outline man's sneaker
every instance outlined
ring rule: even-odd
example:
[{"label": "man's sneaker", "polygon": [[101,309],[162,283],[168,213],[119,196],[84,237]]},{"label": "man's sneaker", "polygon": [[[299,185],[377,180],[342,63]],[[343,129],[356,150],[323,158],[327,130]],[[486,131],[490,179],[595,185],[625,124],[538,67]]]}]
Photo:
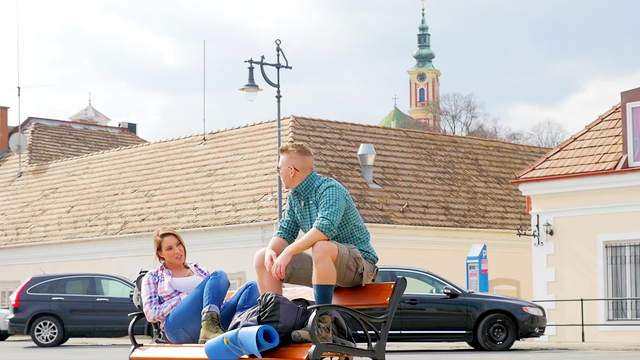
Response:
[{"label": "man's sneaker", "polygon": [[[330,315],[321,315],[318,320],[318,327],[317,332],[318,340],[322,343],[329,343],[333,342],[332,329],[332,319]],[[293,343],[299,343],[312,342],[312,340],[308,329],[300,329],[292,332],[291,336]]]}]

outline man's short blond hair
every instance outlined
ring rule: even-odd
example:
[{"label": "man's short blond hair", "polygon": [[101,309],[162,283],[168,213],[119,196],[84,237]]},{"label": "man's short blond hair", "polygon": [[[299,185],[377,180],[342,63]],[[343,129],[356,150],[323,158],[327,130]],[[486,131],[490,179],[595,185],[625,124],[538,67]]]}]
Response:
[{"label": "man's short blond hair", "polygon": [[288,154],[295,154],[300,156],[309,157],[313,158],[313,153],[311,149],[306,145],[302,143],[290,142],[282,145],[279,151],[281,155]]}]

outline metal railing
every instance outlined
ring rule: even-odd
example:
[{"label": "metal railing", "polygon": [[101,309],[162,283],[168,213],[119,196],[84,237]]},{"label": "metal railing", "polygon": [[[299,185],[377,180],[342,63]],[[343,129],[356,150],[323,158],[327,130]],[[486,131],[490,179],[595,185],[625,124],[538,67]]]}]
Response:
[{"label": "metal railing", "polygon": [[[640,297],[627,297],[623,298],[589,298],[567,299],[545,300],[531,300],[536,303],[567,302],[580,302],[580,323],[555,324],[547,324],[547,328],[552,326],[563,327],[580,327],[582,342],[585,342],[585,327],[600,326],[618,326],[622,327],[629,326],[640,326]],[[635,312],[635,316],[631,316],[628,318],[607,320],[610,322],[604,323],[585,323],[584,318],[584,302],[597,302],[599,301],[614,302],[613,304],[609,303],[607,307],[607,319],[611,318],[612,307],[614,312],[621,310],[630,314]],[[637,321],[637,323],[615,323],[615,321]],[[627,302],[631,304],[627,309]],[[547,313],[547,321],[549,320]]]}]

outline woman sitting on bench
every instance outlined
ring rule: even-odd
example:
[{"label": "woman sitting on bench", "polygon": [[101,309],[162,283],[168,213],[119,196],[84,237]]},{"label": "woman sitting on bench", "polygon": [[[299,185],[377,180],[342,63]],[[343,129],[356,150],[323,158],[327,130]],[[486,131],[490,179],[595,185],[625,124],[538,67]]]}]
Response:
[{"label": "woman sitting on bench", "polygon": [[171,229],[160,229],[155,232],[154,237],[155,254],[161,264],[158,268],[146,274],[142,283],[141,293],[145,318],[150,322],[159,322],[167,340],[173,343],[203,343],[223,333],[235,313],[243,311],[255,305],[260,294],[255,282],[248,282],[235,292],[232,298],[224,302],[230,284],[226,272],[218,271],[210,273],[199,264],[186,262],[187,254],[184,242],[178,233]]}]

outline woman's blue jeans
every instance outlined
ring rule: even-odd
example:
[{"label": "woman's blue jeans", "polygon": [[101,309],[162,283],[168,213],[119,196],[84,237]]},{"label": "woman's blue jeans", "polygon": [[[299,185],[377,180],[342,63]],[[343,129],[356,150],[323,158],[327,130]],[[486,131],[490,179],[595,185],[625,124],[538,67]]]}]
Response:
[{"label": "woman's blue jeans", "polygon": [[200,334],[202,310],[206,308],[209,311],[220,311],[221,326],[226,329],[235,313],[243,311],[255,305],[259,296],[258,285],[253,281],[245,283],[228,301],[224,302],[229,286],[228,276],[222,270],[212,273],[206,278],[186,297],[173,310],[165,320],[164,331],[167,338],[171,343],[197,343]]}]

